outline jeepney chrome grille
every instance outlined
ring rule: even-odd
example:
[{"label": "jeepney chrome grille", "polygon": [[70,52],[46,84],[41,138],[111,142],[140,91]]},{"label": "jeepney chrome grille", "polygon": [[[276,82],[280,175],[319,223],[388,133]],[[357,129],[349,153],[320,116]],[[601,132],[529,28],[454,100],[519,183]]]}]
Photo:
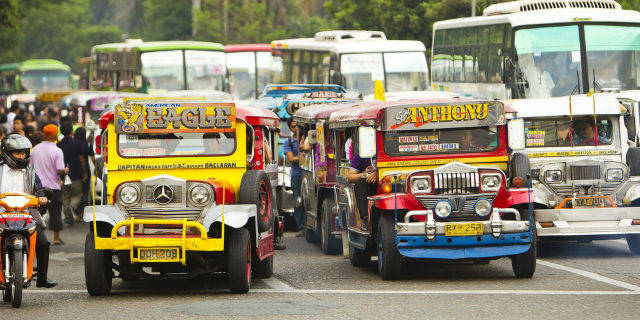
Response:
[{"label": "jeepney chrome grille", "polygon": [[479,193],[479,175],[476,171],[471,173],[440,173],[434,175],[434,193],[437,195],[447,195],[468,194]]},{"label": "jeepney chrome grille", "polygon": [[[601,184],[599,188],[597,185],[579,186],[575,186],[575,192],[579,194],[579,189],[587,189],[584,195],[597,195],[598,191],[605,195],[611,196],[614,195],[617,189],[622,182],[618,183],[611,183]],[[572,185],[551,185],[551,187],[555,193],[559,196],[564,197],[569,197],[573,196],[574,188]]]},{"label": "jeepney chrome grille", "polygon": [[453,211],[451,216],[446,219],[441,219],[436,216],[435,219],[439,221],[470,220],[485,220],[489,218],[480,219],[473,211],[473,207],[476,201],[481,198],[489,199],[492,203],[497,194],[493,193],[487,193],[485,194],[473,194],[454,197],[430,196],[416,196],[417,200],[428,210],[432,210],[437,202],[441,200],[449,200],[453,205]]},{"label": "jeepney chrome grille", "polygon": [[[172,199],[166,204],[182,203],[182,186],[178,185],[166,185],[171,188],[172,194]],[[151,203],[155,204],[157,203],[154,198],[154,189],[159,185],[145,185],[145,203]]]},{"label": "jeepney chrome grille", "polygon": [[198,218],[202,211],[202,209],[198,208],[134,208],[128,208],[127,210],[128,214],[137,219],[158,219],[181,220],[186,219],[190,221],[194,221]]},{"label": "jeepney chrome grille", "polygon": [[601,180],[601,171],[599,165],[583,165],[581,166],[570,166],[570,180]]}]

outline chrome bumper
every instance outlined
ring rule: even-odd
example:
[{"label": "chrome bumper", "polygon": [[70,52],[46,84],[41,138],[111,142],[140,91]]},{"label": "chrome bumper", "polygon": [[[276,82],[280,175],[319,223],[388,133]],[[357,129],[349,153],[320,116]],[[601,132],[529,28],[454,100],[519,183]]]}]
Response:
[{"label": "chrome bumper", "polygon": [[293,197],[293,193],[291,189],[287,189],[282,187],[277,188],[278,193],[277,200],[278,210],[280,214],[293,214],[294,209],[293,204],[294,204]]},{"label": "chrome bumper", "polygon": [[[640,234],[640,225],[632,225],[632,220],[636,219],[640,219],[640,207],[616,207],[614,208],[592,208],[570,209],[535,209],[535,216],[536,226],[539,237],[552,236],[589,236],[625,234]],[[552,222],[554,227],[542,227],[541,222]]]},{"label": "chrome bumper", "polygon": [[[483,227],[483,234],[491,235],[498,237],[503,234],[512,233],[519,233],[529,231],[529,221],[524,221],[502,220],[499,213],[513,213],[519,220],[520,216],[518,211],[510,208],[500,209],[494,208],[489,220],[483,221],[446,222],[436,222],[432,210],[409,211],[405,216],[405,221],[397,223],[396,227],[398,236],[422,235],[426,235],[427,239],[434,239],[436,236],[445,235],[445,224],[452,224],[482,223]],[[426,215],[426,222],[409,222],[411,216],[416,215]]]}]

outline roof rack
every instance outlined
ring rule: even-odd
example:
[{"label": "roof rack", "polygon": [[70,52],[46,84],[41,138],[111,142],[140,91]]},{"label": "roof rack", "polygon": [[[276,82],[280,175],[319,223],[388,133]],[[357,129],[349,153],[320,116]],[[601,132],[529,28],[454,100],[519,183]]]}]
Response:
[{"label": "roof rack", "polygon": [[513,1],[491,5],[483,11],[483,16],[497,15],[521,12],[526,12],[543,10],[566,9],[592,9],[615,10],[622,10],[621,4],[613,0],[523,0],[521,1]]},{"label": "roof rack", "polygon": [[356,39],[362,40],[371,39],[387,40],[385,33],[381,31],[352,30],[332,30],[330,31],[324,31],[316,33],[314,37],[315,41],[336,41]]}]

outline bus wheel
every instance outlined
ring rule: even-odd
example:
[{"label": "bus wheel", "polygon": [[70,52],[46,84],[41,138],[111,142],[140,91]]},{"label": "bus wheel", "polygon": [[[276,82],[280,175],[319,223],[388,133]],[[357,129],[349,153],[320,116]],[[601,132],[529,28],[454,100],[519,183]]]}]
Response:
[{"label": "bus wheel", "polygon": [[227,271],[228,285],[232,293],[246,293],[249,289],[251,281],[252,269],[251,238],[247,229],[242,228],[238,229],[229,228],[229,233],[227,251],[227,255],[228,259],[227,264]]},{"label": "bus wheel", "polygon": [[248,170],[242,177],[240,189],[240,203],[247,204],[255,204],[257,207],[257,216],[258,228],[261,233],[271,229],[274,220],[272,206],[272,192],[268,176],[264,171],[254,170]]},{"label": "bus wheel", "polygon": [[85,281],[87,290],[90,295],[95,296],[107,295],[111,294],[112,282],[111,257],[102,250],[96,250],[95,247],[93,232],[89,232],[86,237],[85,244],[84,260],[85,268]]},{"label": "bus wheel", "polygon": [[378,228],[378,269],[380,274],[384,280],[394,280],[399,278],[402,270],[402,257],[399,252],[395,241],[394,232],[395,223],[392,215],[384,214],[380,216]]},{"label": "bus wheel", "polygon": [[321,227],[321,246],[324,253],[330,255],[334,255],[340,252],[342,242],[332,233],[332,209],[334,206],[334,200],[329,197],[326,197],[322,204],[322,214],[321,218],[322,222]]},{"label": "bus wheel", "polygon": [[531,278],[535,272],[536,266],[536,254],[537,250],[536,248],[537,244],[536,229],[534,228],[530,249],[525,252],[511,257],[512,266],[514,273],[517,278]]}]

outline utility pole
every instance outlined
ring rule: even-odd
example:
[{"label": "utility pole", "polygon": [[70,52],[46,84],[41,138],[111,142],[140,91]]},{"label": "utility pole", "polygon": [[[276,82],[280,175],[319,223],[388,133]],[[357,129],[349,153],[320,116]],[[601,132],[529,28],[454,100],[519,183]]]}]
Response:
[{"label": "utility pole", "polygon": [[474,17],[476,16],[476,0],[472,0],[471,3],[471,16]]},{"label": "utility pole", "polygon": [[201,0],[192,0],[192,38],[196,39],[195,38],[198,30],[198,15],[201,9]]},{"label": "utility pole", "polygon": [[228,0],[223,0],[223,6],[222,11],[223,9],[222,25],[223,23],[222,28],[223,42],[227,43],[228,31]]}]

